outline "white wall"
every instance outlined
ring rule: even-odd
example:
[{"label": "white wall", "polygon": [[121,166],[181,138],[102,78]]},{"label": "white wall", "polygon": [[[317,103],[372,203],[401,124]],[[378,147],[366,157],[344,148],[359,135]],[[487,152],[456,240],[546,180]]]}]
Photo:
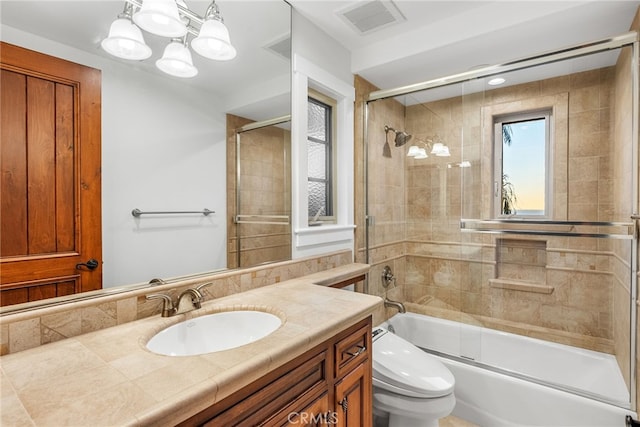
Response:
[{"label": "white wall", "polygon": [[[297,258],[315,255],[331,251],[348,249],[354,252],[354,203],[353,132],[354,124],[353,109],[355,94],[353,83],[353,76],[350,70],[350,55],[349,51],[303,16],[294,10],[292,16],[292,53],[293,61],[292,108],[294,112],[292,119],[292,195],[293,201],[292,228],[292,257]],[[337,100],[337,140],[336,144],[337,202],[337,223],[318,227],[308,227],[307,160],[307,99],[309,86]]]},{"label": "white wall", "polygon": [[[128,65],[109,60],[2,25],[0,29],[4,41],[102,70],[102,202],[104,287],[144,282],[154,277],[165,278],[226,267],[226,197],[225,116],[218,102],[209,94],[190,90],[179,80],[152,75],[142,71],[132,71]],[[135,208],[148,211],[212,209],[217,213],[205,217],[200,215],[132,217],[131,210]]]}]

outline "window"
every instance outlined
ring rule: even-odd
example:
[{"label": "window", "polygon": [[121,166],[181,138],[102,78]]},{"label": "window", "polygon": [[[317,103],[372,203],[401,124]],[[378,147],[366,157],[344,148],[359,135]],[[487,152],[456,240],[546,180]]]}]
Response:
[{"label": "window", "polygon": [[332,221],[334,217],[334,199],[333,154],[335,101],[313,91],[308,100],[308,185],[308,213],[310,224],[319,221]]},{"label": "window", "polygon": [[514,114],[496,118],[494,122],[495,139],[494,200],[494,211],[497,217],[506,217],[537,218],[542,219],[551,217],[551,187],[552,179],[551,174],[552,168],[550,162],[550,122],[551,114],[549,110]]}]

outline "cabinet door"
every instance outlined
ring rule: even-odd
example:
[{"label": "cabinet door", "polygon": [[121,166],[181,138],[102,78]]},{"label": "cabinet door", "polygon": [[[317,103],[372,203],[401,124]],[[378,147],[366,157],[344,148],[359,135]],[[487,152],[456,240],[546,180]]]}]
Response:
[{"label": "cabinet door", "polygon": [[265,427],[297,426],[298,427],[317,427],[330,425],[335,423],[335,413],[330,411],[329,398],[326,392],[309,404],[302,406],[294,405],[286,410],[285,413],[281,413],[276,420],[266,423]]},{"label": "cabinet door", "polygon": [[336,409],[337,421],[336,425],[339,427],[368,427],[372,425],[372,408],[370,407],[372,382],[370,366],[368,361],[359,365],[344,377],[335,387]]}]

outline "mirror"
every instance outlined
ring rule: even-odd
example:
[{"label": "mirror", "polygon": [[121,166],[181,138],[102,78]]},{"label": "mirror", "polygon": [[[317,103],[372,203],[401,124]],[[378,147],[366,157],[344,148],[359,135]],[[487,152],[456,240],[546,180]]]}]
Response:
[{"label": "mirror", "polygon": [[[291,9],[284,0],[216,0],[238,55],[231,61],[211,61],[192,52],[193,62],[200,72],[189,80],[169,76],[156,69],[155,64],[170,39],[143,32],[145,41],[154,52],[148,60],[131,62],[113,57],[100,48],[100,42],[107,36],[111,22],[122,12],[125,1],[37,1],[20,0],[0,2],[2,39],[6,42],[101,70],[102,76],[102,231],[103,293],[144,286],[154,277],[165,279],[227,268],[227,202],[226,117],[230,114],[251,121],[261,121],[290,114],[291,67],[290,60]],[[209,215],[196,214],[132,216],[133,209],[144,211],[215,211]],[[187,0],[188,8],[203,17],[210,0]]]}]

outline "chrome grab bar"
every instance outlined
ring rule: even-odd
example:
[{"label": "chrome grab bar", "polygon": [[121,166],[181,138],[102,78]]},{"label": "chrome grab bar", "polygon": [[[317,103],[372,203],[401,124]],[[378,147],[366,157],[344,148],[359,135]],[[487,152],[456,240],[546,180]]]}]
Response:
[{"label": "chrome grab bar", "polygon": [[207,217],[209,214],[216,212],[206,208],[200,211],[142,211],[136,208],[131,211],[132,216],[136,217],[140,217],[141,215],[158,214],[166,215],[167,214],[202,214]]},{"label": "chrome grab bar", "polygon": [[[235,215],[234,218],[234,223],[239,224],[264,224],[285,225],[289,225],[290,221],[288,215]],[[255,220],[251,220],[250,218],[255,218]]]}]

